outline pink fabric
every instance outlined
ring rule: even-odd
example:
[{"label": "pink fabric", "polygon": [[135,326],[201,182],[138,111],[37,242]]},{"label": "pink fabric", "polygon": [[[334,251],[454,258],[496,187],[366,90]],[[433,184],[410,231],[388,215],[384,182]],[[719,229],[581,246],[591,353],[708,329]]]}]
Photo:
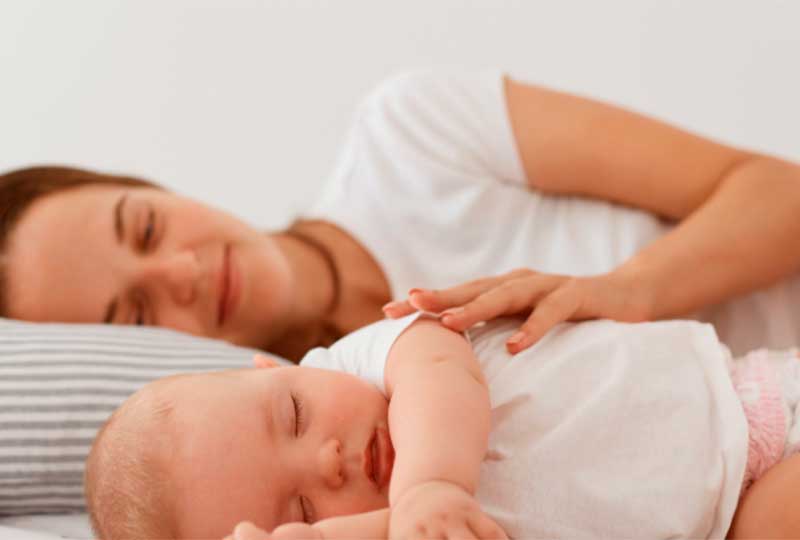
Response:
[{"label": "pink fabric", "polygon": [[732,381],[741,401],[747,419],[749,443],[747,464],[740,494],[741,495],[771,467],[781,461],[786,443],[786,424],[787,420],[783,402],[782,389],[775,369],[768,361],[768,350],[757,350],[741,358],[733,360],[731,367]]}]

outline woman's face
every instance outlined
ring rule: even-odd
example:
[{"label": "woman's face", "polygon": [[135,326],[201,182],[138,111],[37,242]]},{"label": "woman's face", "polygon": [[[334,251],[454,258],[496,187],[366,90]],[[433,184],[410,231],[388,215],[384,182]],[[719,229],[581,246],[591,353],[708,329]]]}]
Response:
[{"label": "woman's face", "polygon": [[7,251],[8,317],[34,321],[47,321],[157,325],[250,346],[265,347],[286,329],[281,326],[290,307],[292,281],[289,265],[273,239],[230,215],[181,196],[152,188],[121,186],[90,185],[45,196],[30,207],[11,234]]}]

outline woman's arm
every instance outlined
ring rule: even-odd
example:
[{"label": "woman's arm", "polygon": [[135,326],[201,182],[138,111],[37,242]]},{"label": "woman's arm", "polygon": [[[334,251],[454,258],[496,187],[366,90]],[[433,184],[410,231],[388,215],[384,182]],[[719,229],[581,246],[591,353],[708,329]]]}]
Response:
[{"label": "woman's arm", "polygon": [[773,283],[800,270],[800,165],[719,144],[650,118],[603,103],[506,79],[506,97],[512,127],[529,185],[546,193],[595,197],[637,207],[681,223],[668,234],[654,242],[620,267],[619,272],[634,276],[649,297],[646,318],[655,319],[684,315],[735,296]]},{"label": "woman's arm", "polygon": [[689,133],[656,120],[603,103],[505,79],[508,112],[529,186],[556,195],[583,195],[637,207],[678,223],[676,227],[606,275],[577,278],[536,273],[533,269],[524,269],[434,291],[417,291],[406,300],[389,303],[383,310],[391,317],[403,316],[416,308],[432,311],[450,310],[441,322],[455,330],[463,330],[474,323],[507,314],[531,314],[518,333],[508,341],[509,352],[516,353],[528,347],[561,321],[606,318],[630,322],[686,316],[701,309],[772,284],[800,270],[800,166],[787,161],[729,147]]}]

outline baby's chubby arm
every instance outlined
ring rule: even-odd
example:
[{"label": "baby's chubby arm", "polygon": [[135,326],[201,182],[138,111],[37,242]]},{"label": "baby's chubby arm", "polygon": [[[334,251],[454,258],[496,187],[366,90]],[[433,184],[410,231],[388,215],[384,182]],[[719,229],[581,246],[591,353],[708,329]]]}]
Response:
[{"label": "baby's chubby arm", "polygon": [[478,484],[480,464],[487,450],[490,427],[490,405],[488,387],[472,348],[462,335],[448,329],[435,320],[421,319],[414,322],[394,343],[386,361],[384,382],[389,400],[389,427],[396,454],[389,494],[391,508],[389,534],[391,538],[468,538],[489,539],[506,538],[505,533],[480,507],[474,497]]},{"label": "baby's chubby arm", "polygon": [[392,507],[411,488],[428,481],[444,481],[457,485],[471,495],[475,494],[479,473],[479,466],[487,450],[490,425],[490,404],[487,384],[472,348],[463,336],[430,319],[421,319],[416,321],[398,338],[389,352],[385,372],[385,384],[389,401],[389,424],[391,437],[396,453],[389,494]]}]

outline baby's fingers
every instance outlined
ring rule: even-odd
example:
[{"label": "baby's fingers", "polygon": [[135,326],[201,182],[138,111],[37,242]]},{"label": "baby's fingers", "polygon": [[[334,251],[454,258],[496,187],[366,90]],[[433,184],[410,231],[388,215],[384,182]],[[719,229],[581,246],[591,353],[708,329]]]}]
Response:
[{"label": "baby's fingers", "polygon": [[268,533],[257,527],[253,524],[249,522],[241,522],[234,528],[233,540],[269,540],[270,536]]},{"label": "baby's fingers", "polygon": [[448,528],[446,532],[445,538],[449,540],[478,540],[478,538],[475,534],[467,525],[462,523],[463,524],[455,525],[455,524]]},{"label": "baby's fingers", "polygon": [[322,532],[308,524],[299,522],[285,524],[279,527],[274,530],[271,539],[274,540],[307,540],[322,539]]},{"label": "baby's fingers", "polygon": [[255,353],[253,357],[253,367],[260,368],[277,367],[278,365],[277,361],[272,357],[262,353]]},{"label": "baby's fingers", "polygon": [[508,540],[508,537],[504,530],[492,519],[487,515],[481,512],[473,515],[472,516],[469,521],[469,526],[479,540]]}]

